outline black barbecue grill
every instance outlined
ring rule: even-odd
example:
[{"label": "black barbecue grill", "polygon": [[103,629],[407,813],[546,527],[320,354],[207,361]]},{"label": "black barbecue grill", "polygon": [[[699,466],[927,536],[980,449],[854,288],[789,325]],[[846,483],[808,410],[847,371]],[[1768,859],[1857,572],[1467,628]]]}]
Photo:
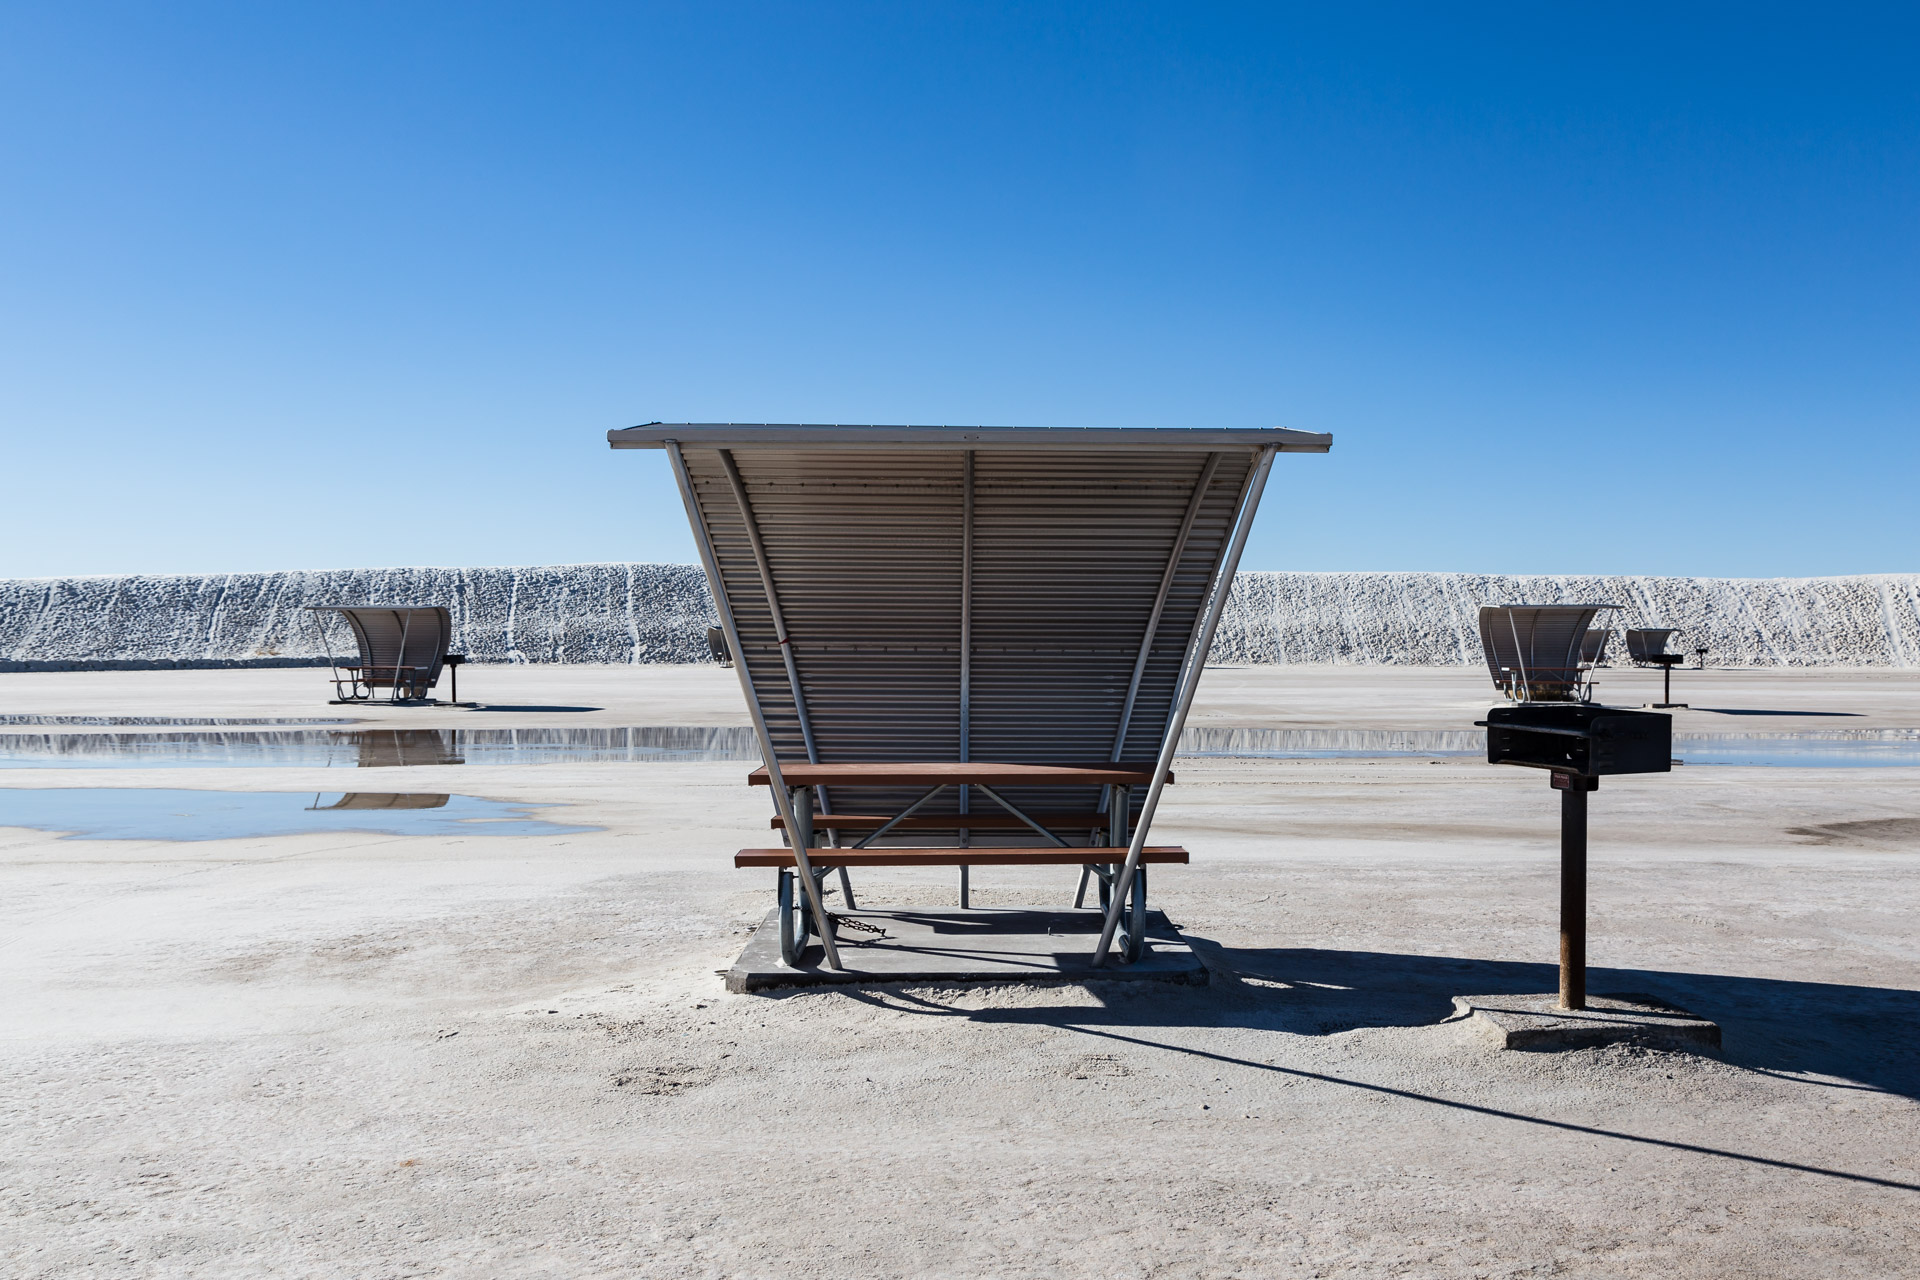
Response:
[{"label": "black barbecue grill", "polygon": [[1608,708],[1590,704],[1523,704],[1492,708],[1483,724],[1488,730],[1488,762],[1546,769],[1593,777],[1616,774],[1667,772],[1671,766],[1671,716],[1649,712]]},{"label": "black barbecue grill", "polygon": [[1523,703],[1492,708],[1480,725],[1487,730],[1488,762],[1549,770],[1552,787],[1562,794],[1560,1006],[1571,1011],[1585,1008],[1587,793],[1597,790],[1600,776],[1668,772],[1672,768],[1670,715],[1581,704]]},{"label": "black barbecue grill", "polygon": [[[1671,671],[1686,660],[1684,654],[1669,653],[1666,648],[1670,636],[1676,632],[1677,628],[1639,628],[1627,630],[1626,639],[1630,659],[1637,666],[1657,666],[1663,670],[1663,701],[1653,705],[1657,708],[1685,707],[1671,700]],[[1704,656],[1701,665],[1704,669]]]}]

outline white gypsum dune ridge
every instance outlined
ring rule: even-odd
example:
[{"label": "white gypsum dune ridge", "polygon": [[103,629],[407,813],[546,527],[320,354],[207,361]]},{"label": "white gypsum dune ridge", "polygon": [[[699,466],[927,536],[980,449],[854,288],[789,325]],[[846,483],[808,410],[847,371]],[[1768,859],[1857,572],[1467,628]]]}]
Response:
[{"label": "white gypsum dune ridge", "polygon": [[[511,568],[405,568],[200,575],[146,575],[0,580],[0,670],[309,664],[324,652],[305,605],[366,602],[446,605],[455,619],[455,647],[479,662],[588,663],[687,663],[708,661],[703,632],[716,618],[698,566],[663,564],[590,564]],[[1605,617],[1610,627],[1676,625],[1681,648],[1707,648],[1715,666],[1920,666],[1920,574],[1766,579],[1398,573],[1247,572],[1239,575],[1211,655],[1215,661],[1256,664],[1472,664],[1481,661],[1476,612],[1484,604],[1598,602],[1623,606]]]}]

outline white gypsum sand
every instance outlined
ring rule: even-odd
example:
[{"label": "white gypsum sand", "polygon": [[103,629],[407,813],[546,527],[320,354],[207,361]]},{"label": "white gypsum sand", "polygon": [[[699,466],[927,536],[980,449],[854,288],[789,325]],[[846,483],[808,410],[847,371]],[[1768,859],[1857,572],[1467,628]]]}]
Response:
[{"label": "white gypsum sand", "polygon": [[[1724,1025],[1721,1058],[1619,1049],[1536,1055],[1493,1051],[1449,1021],[1452,994],[1549,987],[1555,955],[1556,799],[1540,775],[1465,760],[1183,761],[1155,831],[1194,850],[1194,865],[1157,875],[1154,896],[1218,967],[1209,989],[1018,988],[728,996],[718,977],[770,905],[771,875],[733,870],[731,850],[767,841],[767,804],[735,764],[0,771],[3,788],[92,786],[449,792],[566,806],[544,812],[600,831],[506,839],[335,834],[186,843],[81,841],[0,826],[0,882],[11,911],[0,949],[0,1185],[8,1189],[0,1271],[10,1275],[596,1276],[1641,1275],[1816,1277],[1904,1274],[1920,1244],[1920,947],[1915,946],[1920,770],[1699,769],[1605,782],[1592,802],[1592,986],[1661,992]],[[1195,721],[1215,725],[1457,727],[1488,706],[1485,676],[1468,669],[1269,668],[1210,671]],[[738,723],[738,687],[718,669],[545,666],[468,672],[483,703],[598,711],[367,711],[371,724]],[[0,675],[0,709],[29,714],[324,714],[321,672],[275,671]],[[1765,727],[1920,726],[1920,672],[1688,674],[1695,707],[1858,715],[1769,717]],[[974,873],[977,903],[1064,902],[1071,874],[1009,869]],[[897,871],[862,878],[863,905],[950,905],[948,873]],[[1624,672],[1614,701],[1644,701],[1658,675]]]}]

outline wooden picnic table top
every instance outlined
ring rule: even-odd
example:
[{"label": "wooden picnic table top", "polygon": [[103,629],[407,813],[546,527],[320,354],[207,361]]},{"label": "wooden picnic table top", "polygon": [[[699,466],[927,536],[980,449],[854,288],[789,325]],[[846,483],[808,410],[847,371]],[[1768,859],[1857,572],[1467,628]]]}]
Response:
[{"label": "wooden picnic table top", "polygon": [[[1129,851],[1126,847],[973,847],[964,848],[948,847],[913,847],[860,849],[829,847],[808,849],[808,860],[813,867],[859,867],[1118,864],[1125,861]],[[735,856],[735,867],[789,867],[795,865],[794,850],[787,848],[741,849]],[[1189,852],[1181,846],[1145,846],[1140,860],[1146,864],[1188,864]]]},{"label": "wooden picnic table top", "polygon": [[[1000,785],[1097,785],[1146,786],[1152,781],[1153,769],[1110,764],[1021,764],[998,762],[862,762],[824,764],[782,763],[781,770],[788,787],[829,786],[924,786],[969,784]],[[750,772],[749,785],[769,785],[767,772],[763,766]],[[1169,770],[1166,781],[1175,781]]]}]

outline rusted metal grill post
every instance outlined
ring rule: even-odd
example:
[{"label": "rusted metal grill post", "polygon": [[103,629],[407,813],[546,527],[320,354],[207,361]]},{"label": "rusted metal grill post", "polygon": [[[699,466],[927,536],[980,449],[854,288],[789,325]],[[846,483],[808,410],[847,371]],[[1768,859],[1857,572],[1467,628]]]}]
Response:
[{"label": "rusted metal grill post", "polygon": [[1598,788],[1598,777],[1556,772],[1551,775],[1552,786],[1561,792],[1561,858],[1559,1007],[1573,1012],[1586,1008],[1587,832],[1587,793]]}]

